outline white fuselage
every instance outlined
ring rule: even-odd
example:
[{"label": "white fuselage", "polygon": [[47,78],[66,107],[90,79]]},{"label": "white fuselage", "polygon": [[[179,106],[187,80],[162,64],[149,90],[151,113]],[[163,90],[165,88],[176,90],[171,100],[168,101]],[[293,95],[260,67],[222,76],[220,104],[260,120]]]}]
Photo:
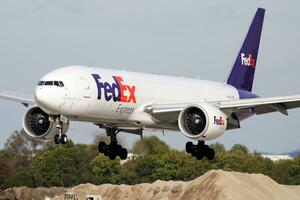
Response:
[{"label": "white fuselage", "polygon": [[60,114],[66,117],[72,121],[87,121],[102,124],[107,124],[118,127],[140,127],[149,128],[168,129],[168,127],[162,127],[153,120],[150,114],[144,112],[145,106],[149,105],[160,104],[193,103],[220,101],[239,99],[238,91],[233,87],[224,83],[190,79],[184,78],[131,72],[97,68],[75,66],[71,67],[66,67],[55,70],[45,75],[40,81],[59,81],[63,82],[64,86],[60,87],[53,85],[47,85],[37,86],[35,97],[37,104],[47,112],[51,114]]}]

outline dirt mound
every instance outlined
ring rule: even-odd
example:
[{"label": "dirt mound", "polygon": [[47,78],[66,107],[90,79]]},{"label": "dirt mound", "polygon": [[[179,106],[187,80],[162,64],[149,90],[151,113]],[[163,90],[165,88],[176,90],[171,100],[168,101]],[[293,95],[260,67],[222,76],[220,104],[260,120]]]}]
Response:
[{"label": "dirt mound", "polygon": [[[248,199],[257,200],[281,199],[290,200],[300,200],[300,186],[285,186],[277,183],[268,177],[260,174],[249,174],[234,172],[225,172],[221,170],[213,170],[192,181],[187,182],[173,181],[161,181],[159,180],[151,184],[139,184],[134,186],[122,185],[116,185],[106,184],[98,186],[90,184],[85,184],[74,187],[68,191],[70,192],[74,192],[78,195],[78,199],[85,199],[85,195],[101,195],[104,200],[127,199],[133,200],[138,199],[148,200],[161,199],[190,200],[194,199],[217,200],[250,200]],[[54,200],[63,200],[63,195],[54,198]]]},{"label": "dirt mound", "polygon": [[267,200],[271,199],[278,200],[300,200],[300,186],[290,186],[280,185],[267,176],[259,174],[250,174],[235,172],[225,172],[221,170],[213,170],[196,179],[188,182],[176,181],[162,181],[158,180],[151,184],[145,183],[132,186],[126,185],[116,185],[106,184],[98,186],[91,184],[82,184],[64,191],[64,188],[43,188],[29,189],[25,187],[17,188],[13,188],[8,191],[0,192],[0,200],[13,199],[35,199],[37,200],[46,198],[44,196],[53,197],[52,200],[64,200],[64,192],[75,192],[78,196],[78,200],[82,200],[85,199],[86,195],[101,195],[104,200],[111,200],[124,199],[133,200],[137,199],[150,200],[160,199],[189,200],[195,199],[216,200]]},{"label": "dirt mound", "polygon": [[47,197],[51,197],[52,198],[59,195],[64,194],[65,190],[64,188],[53,187],[51,188],[35,188],[33,189],[25,187],[16,187],[0,192],[0,200],[30,200],[44,200],[46,196]]}]

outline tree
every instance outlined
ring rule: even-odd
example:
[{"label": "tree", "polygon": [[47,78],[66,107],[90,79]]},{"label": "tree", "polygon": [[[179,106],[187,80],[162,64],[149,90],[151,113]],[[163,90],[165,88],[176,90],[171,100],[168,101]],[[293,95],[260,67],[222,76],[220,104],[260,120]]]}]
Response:
[{"label": "tree", "polygon": [[236,145],[233,145],[230,151],[234,153],[238,153],[245,154],[247,155],[249,152],[247,147],[243,145],[239,144],[234,144]]},{"label": "tree", "polygon": [[290,184],[295,185],[299,185],[300,183],[300,159],[298,158],[294,159],[296,160],[290,161],[286,161],[287,166],[288,165],[286,170],[288,170],[285,172],[289,173],[287,175],[288,179],[287,183]]},{"label": "tree", "polygon": [[38,148],[38,147],[43,145],[45,142],[38,140],[27,135],[23,129],[20,131],[15,131],[7,140],[5,144],[5,149],[12,153],[13,155],[25,157],[29,159],[30,159],[35,155],[37,154]]},{"label": "tree", "polygon": [[1,159],[0,160],[0,187],[3,184],[5,179],[10,175],[13,170],[9,165],[9,163],[8,162]]},{"label": "tree", "polygon": [[290,173],[289,175],[290,166],[293,164],[293,161],[285,160],[279,160],[274,166],[274,167],[271,172],[271,177],[276,181],[281,184],[289,184]]},{"label": "tree", "polygon": [[163,142],[156,137],[154,136],[150,136],[152,137],[143,138],[145,139],[136,142],[133,147],[133,153],[143,156],[147,155],[156,154],[160,154],[168,152],[170,150],[168,145]]},{"label": "tree", "polygon": [[141,157],[134,161],[135,163],[135,170],[139,178],[139,182],[152,182],[158,180],[158,179],[163,180],[190,180],[199,176],[206,172],[207,170],[211,169],[209,165],[209,161],[205,160],[200,161],[188,154],[187,153],[174,150],[165,153],[155,154],[150,154],[145,156],[141,158]]},{"label": "tree", "polygon": [[98,156],[90,162],[90,166],[94,175],[94,181],[96,184],[111,183],[117,183],[118,181],[118,176],[120,169],[120,160],[118,159],[114,160],[110,160],[110,159],[103,155],[100,155]]},{"label": "tree", "polygon": [[99,142],[105,142],[107,144],[111,143],[110,142],[110,138],[106,136],[101,135],[97,135],[94,137],[93,144],[97,146]]},{"label": "tree", "polygon": [[15,172],[10,174],[4,180],[2,186],[2,188],[19,187],[24,186],[31,187],[31,188],[36,186],[35,183],[34,177],[33,176],[32,171],[30,167],[19,166]]},{"label": "tree", "polygon": [[226,153],[222,153],[218,154],[213,162],[214,168],[217,169],[222,169],[228,171],[235,171],[244,172],[245,170],[244,162],[246,158],[246,155],[244,154],[233,152],[224,152]]},{"label": "tree", "polygon": [[[137,141],[134,145],[133,152],[140,155],[135,159],[127,162],[121,166],[119,159],[112,161],[103,155],[99,154],[95,144],[91,145],[75,144],[70,140],[66,145],[59,145],[53,146],[48,142],[49,146],[42,144],[35,145],[18,133],[14,133],[9,139],[4,150],[0,150],[0,189],[5,189],[14,186],[23,186],[33,187],[44,186],[48,187],[53,186],[61,186],[68,187],[83,183],[90,182],[96,184],[108,183],[119,184],[136,184],[144,182],[152,182],[158,179],[165,180],[182,180],[186,181],[194,179],[200,176],[209,170],[214,169],[219,169],[252,173],[262,173],[268,175],[281,184],[300,184],[300,156],[294,160],[282,161],[274,163],[269,159],[262,158],[258,153],[253,154],[249,154],[247,147],[240,145],[234,145],[230,151],[226,151],[224,145],[216,143],[211,145],[217,153],[215,160],[211,161],[204,159],[200,161],[185,152],[170,150],[169,146],[156,137],[149,137],[141,141]],[[99,136],[97,141],[108,138]]]},{"label": "tree", "polygon": [[93,176],[89,164],[91,161],[97,154],[95,154],[90,145],[74,145],[70,139],[67,144],[58,147],[53,150],[43,152],[35,157],[32,164],[32,169],[34,178],[36,182],[37,186],[62,186],[67,187],[78,184],[83,183],[90,182]]},{"label": "tree", "polygon": [[217,143],[213,143],[215,144],[211,144],[210,147],[214,149],[216,153],[221,153],[226,151],[225,146],[223,144]]},{"label": "tree", "polygon": [[137,173],[136,168],[137,163],[136,160],[132,160],[127,162],[121,166],[120,167],[120,171],[118,172],[117,183],[120,184],[127,184],[131,185],[141,183],[142,180],[141,179],[140,175]]}]

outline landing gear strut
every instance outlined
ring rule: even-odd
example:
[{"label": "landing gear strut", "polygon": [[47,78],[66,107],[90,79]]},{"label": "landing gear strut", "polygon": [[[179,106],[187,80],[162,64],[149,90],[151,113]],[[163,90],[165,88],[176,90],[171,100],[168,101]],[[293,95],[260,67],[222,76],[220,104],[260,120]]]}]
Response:
[{"label": "landing gear strut", "polygon": [[67,134],[66,136],[63,132],[63,123],[60,119],[60,117],[56,117],[55,119],[57,123],[56,127],[59,131],[59,134],[56,134],[54,137],[54,143],[57,144],[66,144],[68,140]]},{"label": "landing gear strut", "polygon": [[120,158],[120,159],[124,160],[126,159],[128,154],[127,150],[120,145],[118,145],[116,135],[121,131],[113,128],[107,128],[106,130],[107,136],[109,136],[111,140],[111,143],[108,145],[103,142],[99,142],[98,147],[99,153],[104,153],[104,155],[109,157],[111,161],[112,160],[115,160],[118,155]]},{"label": "landing gear strut", "polygon": [[204,141],[198,141],[198,143],[199,144],[195,145],[191,142],[187,142],[186,145],[186,152],[191,154],[191,155],[195,157],[199,160],[203,159],[203,157],[207,157],[208,160],[213,160],[215,156],[215,151],[207,145],[205,145]]}]

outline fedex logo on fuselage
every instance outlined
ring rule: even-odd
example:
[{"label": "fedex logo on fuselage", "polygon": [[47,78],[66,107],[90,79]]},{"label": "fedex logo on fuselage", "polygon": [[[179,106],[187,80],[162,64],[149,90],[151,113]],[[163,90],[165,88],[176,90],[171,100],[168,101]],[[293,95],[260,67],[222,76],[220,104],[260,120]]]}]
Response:
[{"label": "fedex logo on fuselage", "polygon": [[220,116],[219,118],[216,116],[214,116],[214,124],[220,126],[224,126],[225,124],[225,123],[224,119]]},{"label": "fedex logo on fuselage", "polygon": [[120,76],[112,76],[114,82],[112,83],[102,81],[102,80],[99,74],[92,74],[93,78],[94,78],[97,85],[98,91],[98,95],[97,99],[101,100],[103,96],[106,101],[122,102],[131,103],[136,103],[135,91],[136,87],[132,85],[127,85],[123,83],[124,79]]},{"label": "fedex logo on fuselage", "polygon": [[247,58],[246,55],[243,53],[241,53],[241,63],[242,65],[255,68],[256,64],[256,60],[253,56],[252,54],[249,54]]}]

